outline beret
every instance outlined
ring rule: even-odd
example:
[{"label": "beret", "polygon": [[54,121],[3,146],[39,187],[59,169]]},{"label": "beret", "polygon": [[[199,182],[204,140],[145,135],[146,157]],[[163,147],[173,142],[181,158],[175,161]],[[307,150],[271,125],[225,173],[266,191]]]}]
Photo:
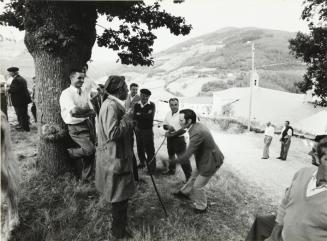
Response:
[{"label": "beret", "polygon": [[140,93],[150,96],[151,95],[151,91],[147,89],[142,89],[141,88]]},{"label": "beret", "polygon": [[19,68],[15,67],[11,67],[6,70],[9,72],[15,72],[19,71]]}]

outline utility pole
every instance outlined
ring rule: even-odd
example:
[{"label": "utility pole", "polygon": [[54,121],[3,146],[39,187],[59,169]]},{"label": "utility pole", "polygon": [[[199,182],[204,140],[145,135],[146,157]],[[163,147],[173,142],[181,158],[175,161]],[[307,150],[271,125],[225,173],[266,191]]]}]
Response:
[{"label": "utility pole", "polygon": [[254,53],[255,51],[254,42],[252,42],[252,73],[250,79],[250,98],[249,107],[248,124],[248,131],[250,131],[251,125],[252,103],[253,88],[254,76],[255,69],[254,68]]}]

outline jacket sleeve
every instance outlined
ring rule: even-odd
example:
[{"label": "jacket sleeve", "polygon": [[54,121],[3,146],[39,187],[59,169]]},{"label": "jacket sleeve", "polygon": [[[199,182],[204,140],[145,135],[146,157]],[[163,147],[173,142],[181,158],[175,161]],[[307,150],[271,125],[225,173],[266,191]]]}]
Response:
[{"label": "jacket sleeve", "polygon": [[202,143],[203,141],[203,136],[198,133],[194,133],[194,134],[190,136],[190,141],[189,145],[186,150],[185,153],[180,156],[176,161],[177,162],[182,163],[188,160],[196,151]]},{"label": "jacket sleeve", "polygon": [[14,79],[16,80],[13,80],[8,91],[10,93],[17,93],[21,92],[21,90],[23,86],[23,84],[21,80],[17,78]]},{"label": "jacket sleeve", "polygon": [[276,221],[279,225],[283,225],[284,224],[284,220],[283,220],[286,213],[286,208],[288,204],[290,201],[290,194],[295,181],[297,177],[299,172],[297,172],[294,176],[291,184],[290,187],[287,188],[285,192],[285,194],[279,207],[278,206]]},{"label": "jacket sleeve", "polygon": [[103,123],[103,128],[109,141],[116,141],[121,138],[123,137],[124,133],[128,130],[129,126],[126,115],[124,115],[120,122],[117,118],[117,111],[114,107],[113,105],[108,105],[108,109],[107,107],[105,111],[100,117],[101,119],[101,123]]},{"label": "jacket sleeve", "polygon": [[151,103],[151,113],[141,113],[142,119],[148,120],[152,120],[154,119],[155,111],[156,111],[155,104],[153,103]]}]

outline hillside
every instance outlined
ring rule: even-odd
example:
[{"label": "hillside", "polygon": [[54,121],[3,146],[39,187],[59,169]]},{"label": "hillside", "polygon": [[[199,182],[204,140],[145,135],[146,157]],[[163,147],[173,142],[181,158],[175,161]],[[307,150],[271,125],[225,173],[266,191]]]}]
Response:
[{"label": "hillside", "polygon": [[298,92],[298,90],[294,85],[294,83],[301,80],[305,70],[305,66],[298,62],[289,54],[288,41],[290,38],[294,37],[295,33],[274,30],[251,28],[225,28],[214,32],[191,39],[170,48],[155,55],[155,64],[152,68],[140,67],[123,67],[116,70],[116,72],[142,74],[144,79],[152,80],[160,78],[165,81],[167,89],[171,92],[181,96],[192,96],[200,94],[207,94],[211,91],[225,89],[231,87],[239,87],[248,86],[249,78],[249,72],[251,68],[251,40],[255,45],[255,66],[260,78],[260,86],[273,89],[294,92]]}]

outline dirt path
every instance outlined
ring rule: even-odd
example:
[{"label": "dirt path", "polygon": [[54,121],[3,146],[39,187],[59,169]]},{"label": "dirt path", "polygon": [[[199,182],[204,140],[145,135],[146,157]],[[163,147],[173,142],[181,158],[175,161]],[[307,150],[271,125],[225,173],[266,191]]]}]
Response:
[{"label": "dirt path", "polygon": [[227,134],[219,132],[214,132],[214,137],[217,143],[225,155],[225,168],[230,168],[242,179],[252,185],[262,188],[269,198],[271,198],[275,204],[279,203],[284,193],[285,188],[291,183],[291,180],[296,171],[303,167],[311,165],[311,159],[308,153],[310,149],[310,146],[306,144],[304,140],[293,137],[287,161],[281,161],[275,158],[279,156],[280,144],[278,140],[278,136],[275,136],[270,148],[270,159],[261,159],[263,144],[263,134],[245,133],[247,134]]}]

